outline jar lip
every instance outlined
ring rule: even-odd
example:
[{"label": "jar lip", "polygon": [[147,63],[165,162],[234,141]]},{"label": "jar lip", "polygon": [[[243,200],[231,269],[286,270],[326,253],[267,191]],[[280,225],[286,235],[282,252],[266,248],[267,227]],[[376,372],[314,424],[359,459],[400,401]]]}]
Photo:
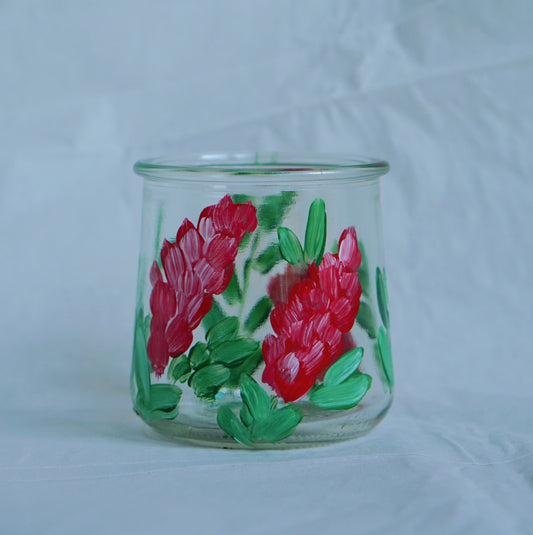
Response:
[{"label": "jar lip", "polygon": [[315,154],[220,152],[222,153],[191,154],[170,158],[150,158],[137,161],[134,165],[134,172],[151,181],[250,183],[262,182],[268,184],[285,183],[302,183],[344,180],[368,181],[386,174],[389,170],[389,163],[379,159],[353,155],[339,154]]}]

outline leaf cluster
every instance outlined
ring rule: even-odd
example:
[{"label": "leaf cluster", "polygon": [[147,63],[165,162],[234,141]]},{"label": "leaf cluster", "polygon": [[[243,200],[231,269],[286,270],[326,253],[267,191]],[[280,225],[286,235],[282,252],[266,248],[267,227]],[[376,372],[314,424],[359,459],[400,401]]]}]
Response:
[{"label": "leaf cluster", "polygon": [[169,367],[167,374],[169,379],[174,383],[179,382],[187,382],[197,397],[208,400],[213,400],[222,387],[233,388],[238,385],[241,374],[246,373],[253,373],[262,358],[260,343],[252,338],[239,336],[239,322],[237,317],[229,316],[222,319],[209,328],[206,335],[206,342],[197,342],[190,350],[188,354],[184,354],[174,359]]},{"label": "leaf cluster", "polygon": [[249,446],[259,442],[274,443],[284,439],[292,434],[304,416],[300,408],[292,404],[279,408],[277,406],[278,399],[274,396],[270,397],[264,389],[250,376],[243,376],[240,380],[242,403],[238,417],[228,405],[219,407],[217,415],[217,422],[220,428],[235,440]]},{"label": "leaf cluster", "polygon": [[363,398],[371,386],[372,379],[369,375],[361,373],[357,371],[361,363],[364,351],[363,347],[357,347],[347,352],[343,355],[329,368],[324,377],[323,384],[314,386],[310,393],[310,401],[315,405],[325,410],[336,410],[349,409],[355,407]]}]

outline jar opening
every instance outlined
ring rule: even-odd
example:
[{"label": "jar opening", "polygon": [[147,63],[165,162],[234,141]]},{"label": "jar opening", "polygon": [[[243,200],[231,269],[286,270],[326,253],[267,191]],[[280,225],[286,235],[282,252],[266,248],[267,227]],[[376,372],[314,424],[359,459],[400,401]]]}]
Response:
[{"label": "jar opening", "polygon": [[260,180],[269,183],[285,182],[298,183],[339,180],[372,180],[389,172],[389,165],[385,160],[356,156],[324,154],[310,155],[270,153],[213,153],[184,156],[173,158],[153,158],[141,160],[135,163],[134,170],[138,175],[153,181],[169,181],[248,182]]}]

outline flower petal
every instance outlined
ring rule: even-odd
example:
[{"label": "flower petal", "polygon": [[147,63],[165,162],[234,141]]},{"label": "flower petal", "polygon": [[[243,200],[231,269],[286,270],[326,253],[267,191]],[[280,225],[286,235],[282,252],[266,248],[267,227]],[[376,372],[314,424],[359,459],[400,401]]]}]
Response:
[{"label": "flower petal", "polygon": [[180,241],[187,232],[192,229],[196,230],[194,226],[190,220],[186,218],[185,218],[182,223],[178,229],[176,237],[176,242],[180,242]]},{"label": "flower petal", "polygon": [[339,279],[339,283],[341,291],[347,298],[354,299],[360,297],[361,289],[357,273],[351,273],[346,271],[340,275]]},{"label": "flower petal", "polygon": [[322,268],[328,267],[334,265],[338,265],[338,259],[337,255],[334,255],[330,253],[326,253],[323,257],[320,266]]},{"label": "flower petal", "polygon": [[206,240],[217,234],[211,217],[213,207],[208,207],[202,211],[202,213],[200,216],[198,224],[198,230],[201,236]]},{"label": "flower petal", "polygon": [[317,337],[317,333],[315,325],[316,321],[308,320],[302,320],[297,323],[293,324],[291,331],[291,339],[297,343],[299,347],[304,348],[311,346]]},{"label": "flower petal", "polygon": [[217,234],[206,243],[205,252],[205,257],[213,268],[223,270],[234,261],[238,250],[238,242],[236,239],[226,235]]},{"label": "flower petal", "polygon": [[[204,240],[200,235],[197,230],[193,227],[191,222],[191,228],[181,234],[179,241],[179,246],[183,254],[185,261],[191,266],[195,264],[203,255]],[[178,231],[178,237],[180,234]]]},{"label": "flower petal", "polygon": [[325,347],[324,343],[318,340],[306,351],[299,352],[298,356],[303,370],[306,375],[315,376],[317,375],[329,365],[331,358],[330,360],[329,352],[325,351]]},{"label": "flower petal", "polygon": [[150,271],[150,275],[149,275],[152,286],[155,286],[156,282],[161,281],[163,280],[161,272],[158,264],[155,260],[152,264]]},{"label": "flower petal", "polygon": [[300,368],[300,361],[296,357],[295,353],[290,353],[277,360],[276,365],[279,377],[282,377],[285,382],[290,383],[294,382],[294,381],[298,375]]},{"label": "flower petal", "polygon": [[223,278],[221,286],[217,291],[212,293],[220,294],[224,292],[228,286],[230,282],[233,275],[234,269],[234,263],[232,263],[226,267],[223,272]]},{"label": "flower petal", "polygon": [[186,295],[181,292],[176,292],[175,297],[176,295],[176,311],[174,315],[172,317],[176,316],[177,315],[185,316],[187,312],[188,303],[190,298],[191,297]]},{"label": "flower petal", "polygon": [[178,279],[176,285],[176,292],[181,294],[185,296],[191,297],[203,293],[203,290],[200,278],[196,272],[192,270],[184,271]]},{"label": "flower petal", "polygon": [[267,366],[274,362],[284,354],[285,350],[285,345],[283,339],[275,336],[271,334],[267,334],[264,339],[263,345],[262,347],[264,359]]},{"label": "flower petal", "polygon": [[342,337],[342,333],[338,329],[333,326],[329,326],[324,332],[321,337],[321,340],[325,343],[329,356],[329,358],[334,359],[342,353],[343,342]]},{"label": "flower petal", "polygon": [[209,264],[205,258],[201,258],[195,266],[195,272],[200,279],[202,288],[208,293],[213,294],[217,294],[222,293],[225,288],[224,286],[225,278],[225,274],[223,270],[218,270]]},{"label": "flower petal", "polygon": [[233,234],[232,230],[235,211],[235,205],[229,195],[225,195],[219,202],[218,204],[214,206],[212,217],[215,229],[217,233]]},{"label": "flower petal", "polygon": [[354,307],[351,301],[347,297],[342,297],[332,302],[330,310],[335,324],[341,332],[349,331],[353,326],[355,320],[356,314],[354,314]]},{"label": "flower petal", "polygon": [[276,392],[278,392],[285,402],[289,402],[296,401],[305,395],[311,388],[315,382],[315,376],[308,376],[301,372],[300,372],[293,382],[287,382],[277,368],[276,371],[275,376],[276,378],[276,383],[273,387]]},{"label": "flower petal", "polygon": [[253,232],[256,228],[258,223],[257,219],[256,210],[251,201],[250,200],[244,204],[236,204],[234,218],[241,230],[240,230],[239,234],[241,234],[239,240],[241,239],[245,232]]},{"label": "flower petal", "polygon": [[212,308],[213,298],[211,294],[204,294],[202,293],[192,298],[188,303],[186,315],[186,320],[189,327],[192,330],[196,328],[207,313]]},{"label": "flower petal", "polygon": [[319,280],[321,288],[330,297],[334,299],[338,297],[340,288],[339,285],[339,270],[337,266],[331,266],[324,268],[321,266],[319,270]]},{"label": "flower petal", "polygon": [[163,374],[169,360],[169,352],[164,330],[164,326],[161,321],[156,318],[152,317],[150,327],[151,333],[147,345],[147,353],[152,366],[152,369],[158,377]]},{"label": "flower petal", "polygon": [[271,325],[275,333],[280,334],[290,334],[290,324],[287,320],[286,312],[287,304],[281,303],[272,310],[270,315],[270,319]]},{"label": "flower petal", "polygon": [[153,316],[156,316],[161,319],[162,323],[166,324],[176,312],[176,296],[174,291],[169,284],[162,281],[157,281],[153,288],[150,297],[150,306]]},{"label": "flower petal", "polygon": [[186,269],[186,265],[179,247],[176,243],[173,244],[166,240],[164,240],[161,252],[161,261],[167,280],[172,287],[176,289],[178,280],[180,276]]},{"label": "flower petal", "polygon": [[355,228],[352,225],[343,231],[339,240],[339,259],[353,271],[357,271],[361,263],[361,253],[359,249]]},{"label": "flower petal", "polygon": [[185,352],[191,345],[193,338],[191,330],[189,328],[185,319],[182,315],[176,315],[168,324],[165,331],[165,334],[169,352],[172,355],[178,355]]}]

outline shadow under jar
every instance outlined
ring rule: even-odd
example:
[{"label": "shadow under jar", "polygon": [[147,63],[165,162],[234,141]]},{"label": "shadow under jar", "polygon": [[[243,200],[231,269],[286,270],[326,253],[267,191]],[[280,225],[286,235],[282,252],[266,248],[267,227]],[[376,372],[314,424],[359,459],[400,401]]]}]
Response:
[{"label": "shadow under jar", "polygon": [[137,162],[133,170],[144,178],[143,215],[131,384],[131,393],[135,412],[157,431],[180,440],[209,446],[249,448],[282,448],[310,446],[354,438],[369,432],[384,416],[391,404],[394,385],[380,211],[380,179],[389,169],[387,162],[360,157],[260,154],[209,154],[170,159],[150,159]]}]

